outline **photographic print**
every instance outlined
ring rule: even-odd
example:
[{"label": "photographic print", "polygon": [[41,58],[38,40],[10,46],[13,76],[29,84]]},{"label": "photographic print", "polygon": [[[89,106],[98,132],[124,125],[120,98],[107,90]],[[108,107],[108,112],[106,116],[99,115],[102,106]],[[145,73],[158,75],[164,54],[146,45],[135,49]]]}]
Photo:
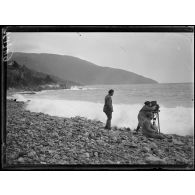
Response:
[{"label": "photographic print", "polygon": [[14,27],[2,28],[2,61],[4,74],[5,102],[4,100],[5,109],[3,141],[3,168],[12,169],[22,168],[59,169],[83,168],[90,169],[108,169],[119,170],[123,168],[128,169],[169,169],[190,170],[194,169],[194,36],[194,27],[178,27],[178,31],[173,27],[153,27],[109,26],[100,27],[86,26],[68,28],[63,26],[59,29],[54,27]]}]

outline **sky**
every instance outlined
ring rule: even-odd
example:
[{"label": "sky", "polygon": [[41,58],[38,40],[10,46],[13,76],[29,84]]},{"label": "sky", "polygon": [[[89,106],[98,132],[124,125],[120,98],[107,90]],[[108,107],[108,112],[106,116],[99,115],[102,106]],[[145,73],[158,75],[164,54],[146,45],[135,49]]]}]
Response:
[{"label": "sky", "polygon": [[9,42],[9,51],[17,52],[36,53],[48,53],[74,56],[91,62],[97,65],[105,67],[109,67],[126,70],[155,80],[161,83],[171,83],[194,82],[194,37],[193,33],[131,33],[133,32],[115,33],[111,32],[107,33],[93,33],[95,32],[87,33],[42,33],[44,32],[32,33],[8,33],[7,35]]}]

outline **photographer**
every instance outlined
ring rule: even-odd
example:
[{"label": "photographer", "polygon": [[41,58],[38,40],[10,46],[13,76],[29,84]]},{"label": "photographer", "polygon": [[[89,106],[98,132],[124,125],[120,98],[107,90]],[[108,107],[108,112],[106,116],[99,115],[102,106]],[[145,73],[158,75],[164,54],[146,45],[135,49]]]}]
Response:
[{"label": "photographer", "polygon": [[142,131],[143,135],[146,135],[144,136],[152,138],[163,139],[167,137],[162,134],[158,134],[158,130],[156,128],[151,122],[151,121],[153,118],[153,114],[148,112],[146,115],[146,117],[144,121],[143,122]]},{"label": "photographer", "polygon": [[138,117],[138,125],[136,131],[138,132],[139,130],[142,126],[144,121],[147,117],[147,115],[146,117],[147,113],[151,113],[155,111],[157,108],[157,104],[155,105],[151,104],[151,102],[147,101],[143,104],[145,104],[139,112]]}]

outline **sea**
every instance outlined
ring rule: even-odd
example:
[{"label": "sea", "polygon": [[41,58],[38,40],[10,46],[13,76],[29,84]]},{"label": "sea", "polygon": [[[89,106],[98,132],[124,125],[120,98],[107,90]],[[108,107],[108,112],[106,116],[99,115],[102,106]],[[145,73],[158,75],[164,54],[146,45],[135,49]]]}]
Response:
[{"label": "sea", "polygon": [[104,99],[110,89],[114,89],[114,94],[112,98],[113,106],[114,109],[112,121],[112,126],[123,127],[128,127],[131,129],[135,129],[138,123],[137,116],[145,101],[157,101],[160,107],[159,117],[159,121],[161,132],[167,134],[190,135],[194,134],[194,83],[167,83],[165,84],[142,84],[120,85],[101,85],[79,86],[74,86],[70,89],[48,90],[41,91],[34,94],[15,94],[14,96],[19,101],[25,101],[26,105],[25,109],[34,112],[40,112],[54,116],[69,117],[81,116],[90,119],[106,122],[106,117],[103,110]]}]

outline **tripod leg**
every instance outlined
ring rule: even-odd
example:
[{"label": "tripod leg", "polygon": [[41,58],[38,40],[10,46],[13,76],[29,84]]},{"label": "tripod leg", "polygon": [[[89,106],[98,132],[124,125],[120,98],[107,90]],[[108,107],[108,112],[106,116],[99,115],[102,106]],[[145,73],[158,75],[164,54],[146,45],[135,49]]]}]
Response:
[{"label": "tripod leg", "polygon": [[159,117],[159,113],[157,113],[158,123],[159,135],[160,133],[160,124]]}]

